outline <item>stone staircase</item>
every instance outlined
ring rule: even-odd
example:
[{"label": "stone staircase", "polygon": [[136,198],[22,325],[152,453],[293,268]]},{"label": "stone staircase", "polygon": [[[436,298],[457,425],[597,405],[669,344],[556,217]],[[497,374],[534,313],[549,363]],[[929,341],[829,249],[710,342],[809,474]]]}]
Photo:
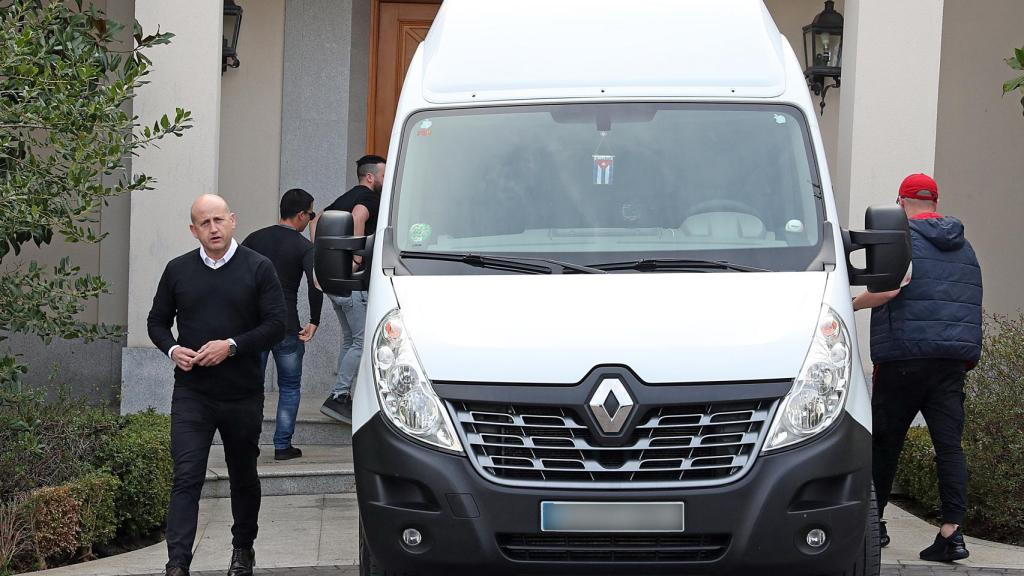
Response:
[{"label": "stone staircase", "polygon": [[[292,444],[304,451],[301,458],[279,462],[274,460],[273,436],[276,424],[277,392],[268,392],[265,401],[263,428],[260,441],[261,448],[258,467],[263,496],[307,495],[351,493],[355,491],[354,471],[352,460],[350,426],[336,421],[321,414],[319,408],[326,394],[311,393],[302,397]],[[228,475],[222,444],[218,434],[211,450],[202,498],[228,497],[230,493]]]}]

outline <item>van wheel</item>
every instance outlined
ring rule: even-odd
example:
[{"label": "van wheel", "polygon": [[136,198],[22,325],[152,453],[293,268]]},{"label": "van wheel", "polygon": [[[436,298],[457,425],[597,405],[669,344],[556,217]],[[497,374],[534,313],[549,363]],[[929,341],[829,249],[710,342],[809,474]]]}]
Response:
[{"label": "van wheel", "polygon": [[878,509],[873,486],[870,493],[870,502],[862,556],[851,569],[843,572],[841,576],[880,576],[881,554]]},{"label": "van wheel", "polygon": [[362,525],[360,521],[358,534],[359,554],[359,572],[360,576],[414,576],[413,574],[405,573],[401,573],[385,570],[378,565],[373,555],[365,541]]}]

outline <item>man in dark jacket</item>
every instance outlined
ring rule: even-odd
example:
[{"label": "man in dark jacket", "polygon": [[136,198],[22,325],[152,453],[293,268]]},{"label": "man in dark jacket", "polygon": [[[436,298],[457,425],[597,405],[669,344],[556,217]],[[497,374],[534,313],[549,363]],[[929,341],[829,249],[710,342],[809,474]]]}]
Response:
[{"label": "man in dark jacket", "polygon": [[[961,443],[964,421],[964,375],[980,360],[982,340],[982,275],[974,250],[964,236],[964,225],[957,219],[937,213],[938,191],[935,180],[923,174],[913,174],[902,181],[898,201],[909,218],[913,261],[911,282],[898,291],[876,294],[864,293],[854,300],[854,309],[871,308],[871,355],[875,368],[872,399],[873,417],[873,475],[880,517],[888,500],[906,433],[919,410],[924,416],[935,448],[943,525],[933,544],[920,552],[921,559],[946,562],[968,558],[960,526],[965,518],[967,490],[967,466]],[[881,526],[882,546],[890,542],[883,522]]]},{"label": "man in dark jacket", "polygon": [[[253,544],[257,534],[261,492],[257,468],[264,399],[260,357],[285,337],[285,302],[273,264],[267,258],[233,240],[236,220],[227,203],[219,196],[203,195],[192,205],[190,230],[201,246],[170,261],[162,274],[148,319],[148,332],[152,341],[175,364],[171,414],[171,452],[174,470],[166,530],[168,556],[166,576],[188,576],[197,528],[199,500],[207,469],[207,461],[215,431],[220,431],[230,481],[233,547],[228,576],[252,576],[254,563]],[[176,321],[177,337],[170,330]]]}]

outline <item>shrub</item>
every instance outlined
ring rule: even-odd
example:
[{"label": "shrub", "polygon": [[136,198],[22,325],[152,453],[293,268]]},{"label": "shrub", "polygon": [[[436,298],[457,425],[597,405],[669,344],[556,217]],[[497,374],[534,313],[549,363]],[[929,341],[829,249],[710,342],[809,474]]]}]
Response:
[{"label": "shrub", "polygon": [[23,497],[18,497],[6,502],[0,502],[0,576],[5,576],[13,571],[13,563],[16,557],[23,553],[28,551],[31,545],[31,532],[24,506]]},{"label": "shrub", "polygon": [[164,525],[174,471],[170,451],[170,421],[169,416],[151,411],[122,416],[119,427],[99,453],[99,462],[109,466],[120,482],[116,500],[117,515],[121,533],[129,538],[145,535]]},{"label": "shrub", "polygon": [[107,472],[93,472],[78,479],[70,485],[71,493],[80,505],[79,516],[80,528],[78,545],[86,550],[87,555],[91,555],[92,545],[108,543],[117,533],[117,510],[115,506],[120,484],[119,479]]},{"label": "shrub", "polygon": [[83,401],[70,400],[64,392],[51,402],[45,402],[42,391],[31,391],[16,385],[0,385],[0,471],[0,500],[41,487],[63,485],[91,471],[92,457],[114,429],[117,417],[106,409],[90,406]]},{"label": "shrub", "polygon": [[935,453],[928,430],[924,427],[912,427],[907,436],[898,466],[896,481],[908,494],[928,510],[933,512],[939,510],[940,505],[935,458]]},{"label": "shrub", "polygon": [[[1024,543],[1024,454],[1024,332],[1024,314],[1014,318],[995,316],[987,318],[983,357],[978,367],[969,373],[965,390],[967,411],[963,443],[969,469],[968,531],[976,535],[1005,542]],[[898,480],[917,501],[927,504],[938,501],[933,453],[926,431],[922,430],[910,434],[901,460]]]},{"label": "shrub", "polygon": [[75,551],[78,543],[79,521],[78,517],[80,506],[68,486],[52,488],[40,488],[30,493],[26,505],[32,533],[32,541],[39,567],[46,568],[46,559],[69,554]]}]

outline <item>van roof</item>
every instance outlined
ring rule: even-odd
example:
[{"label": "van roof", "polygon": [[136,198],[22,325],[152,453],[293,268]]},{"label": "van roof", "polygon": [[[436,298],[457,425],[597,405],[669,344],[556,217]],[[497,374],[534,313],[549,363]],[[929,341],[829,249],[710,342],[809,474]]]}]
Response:
[{"label": "van roof", "polygon": [[783,39],[762,0],[446,0],[423,45],[422,92],[427,102],[444,103],[531,99],[609,97],[711,97],[768,98],[780,96],[786,89],[786,55]]}]

